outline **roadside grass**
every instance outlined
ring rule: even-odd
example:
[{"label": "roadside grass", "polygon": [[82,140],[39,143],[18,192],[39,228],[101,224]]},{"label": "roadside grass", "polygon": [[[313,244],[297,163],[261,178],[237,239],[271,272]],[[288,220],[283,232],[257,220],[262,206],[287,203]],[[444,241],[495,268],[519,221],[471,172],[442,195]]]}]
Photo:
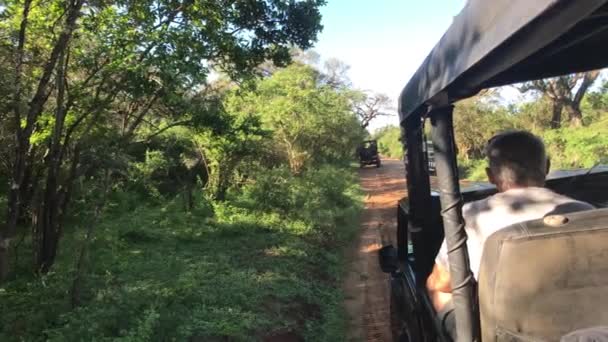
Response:
[{"label": "roadside grass", "polygon": [[[273,175],[288,181],[282,188],[272,174],[224,203],[207,202],[188,213],[183,211],[180,201],[174,200],[162,206],[138,204],[136,196],[123,193],[113,197],[110,207],[96,226],[87,263],[87,272],[81,287],[82,306],[71,309],[70,294],[77,259],[87,226],[93,223],[88,214],[74,220],[65,233],[60,254],[52,272],[42,277],[26,276],[30,241],[25,241],[20,254],[21,277],[0,287],[0,341],[255,341],[273,337],[290,336],[311,341],[338,341],[344,338],[346,319],[339,285],[344,268],[344,250],[356,233],[361,205],[361,194],[352,169],[325,169],[294,180],[279,171]],[[284,202],[280,210],[272,203],[261,203],[255,190],[275,182],[274,200]]]}]

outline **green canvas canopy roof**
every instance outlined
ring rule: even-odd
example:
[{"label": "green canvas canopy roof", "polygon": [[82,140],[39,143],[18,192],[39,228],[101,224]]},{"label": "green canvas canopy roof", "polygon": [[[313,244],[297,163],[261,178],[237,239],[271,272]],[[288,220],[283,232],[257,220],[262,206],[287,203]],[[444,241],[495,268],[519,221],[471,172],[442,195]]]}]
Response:
[{"label": "green canvas canopy roof", "polygon": [[402,91],[399,102],[400,122],[410,115],[424,110],[427,102],[440,94],[446,94],[450,102],[474,95],[481,89],[531,80],[602,68],[608,65],[608,0],[470,0],[438,43],[433,49]]}]

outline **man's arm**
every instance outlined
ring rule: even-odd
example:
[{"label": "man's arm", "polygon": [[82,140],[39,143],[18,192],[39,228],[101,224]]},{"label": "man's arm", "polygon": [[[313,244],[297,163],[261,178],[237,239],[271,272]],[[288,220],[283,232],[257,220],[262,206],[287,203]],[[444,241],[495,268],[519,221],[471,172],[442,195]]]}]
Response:
[{"label": "man's arm", "polygon": [[437,312],[441,311],[452,298],[452,291],[450,282],[451,280],[449,271],[439,264],[435,263],[434,267],[426,282],[428,292],[434,307]]},{"label": "man's arm", "polygon": [[[447,242],[444,240],[436,258],[435,264],[431,273],[427,279],[426,284],[427,289],[436,310],[439,311],[444,307],[446,303],[450,301],[452,297],[451,278],[449,270],[449,266]],[[462,209],[465,220],[467,224],[467,233],[470,234],[477,231],[476,213],[480,211],[478,206],[481,202],[485,207],[485,202],[478,201],[465,204]],[[478,263],[474,262],[470,265],[473,267],[478,266]],[[470,247],[471,239],[466,244]],[[470,239],[474,236],[469,236]]]},{"label": "man's arm", "polygon": [[451,280],[450,273],[442,266],[436,263],[435,262],[432,272],[427,279],[426,285],[429,291],[437,291],[445,293],[452,293],[451,284]]}]

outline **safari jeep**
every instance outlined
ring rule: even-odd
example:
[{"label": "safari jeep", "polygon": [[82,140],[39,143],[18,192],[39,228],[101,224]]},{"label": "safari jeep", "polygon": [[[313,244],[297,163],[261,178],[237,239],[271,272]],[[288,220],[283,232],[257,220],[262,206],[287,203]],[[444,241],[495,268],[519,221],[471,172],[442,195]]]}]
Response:
[{"label": "safari jeep", "polygon": [[[608,66],[608,0],[470,0],[402,91],[399,110],[403,139],[407,148],[407,176],[408,198],[397,205],[398,224],[396,246],[386,246],[380,250],[380,265],[391,276],[391,324],[395,341],[447,341],[424,286],[444,237],[448,247],[458,341],[559,341],[560,337],[574,330],[608,324],[608,169],[599,165],[591,169],[558,173],[549,178],[546,186],[557,192],[593,204],[596,210],[549,217],[508,227],[489,237],[485,244],[478,282],[471,276],[462,211],[462,203],[480,199],[496,192],[492,186],[475,184],[467,188],[460,188],[453,130],[453,106],[460,100],[474,95],[482,89],[602,68]],[[438,184],[437,192],[431,190],[423,127],[428,124],[432,125],[432,140]]]},{"label": "safari jeep", "polygon": [[376,167],[381,167],[381,161],[380,157],[378,153],[377,142],[376,140],[369,140],[363,142],[358,149],[358,155],[361,168],[367,165],[376,165]]}]

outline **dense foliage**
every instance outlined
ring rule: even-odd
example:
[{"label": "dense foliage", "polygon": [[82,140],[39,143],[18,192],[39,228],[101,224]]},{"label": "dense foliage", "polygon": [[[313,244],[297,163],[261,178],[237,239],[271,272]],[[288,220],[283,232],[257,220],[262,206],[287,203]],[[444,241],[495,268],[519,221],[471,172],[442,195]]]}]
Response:
[{"label": "dense foliage", "polygon": [[[335,74],[329,75],[299,61],[291,63],[293,47],[310,48],[321,28],[319,9],[323,0],[191,1],[5,1],[0,8],[0,87],[5,95],[0,101],[0,182],[0,252],[0,341],[158,340],[257,340],[269,337],[341,341],[345,322],[338,285],[341,272],[342,248],[352,238],[360,207],[360,195],[348,161],[364,133],[353,106],[361,97]],[[212,71],[220,77],[208,80]]]},{"label": "dense foliage", "polygon": [[[484,148],[488,140],[496,133],[512,129],[528,130],[540,136],[545,142],[553,169],[566,169],[589,168],[595,165],[608,163],[608,81],[588,92],[585,96],[581,95],[581,88],[571,84],[574,79],[583,82],[598,78],[599,72],[594,72],[589,75],[576,75],[550,80],[538,81],[531,85],[523,85],[521,89],[554,89],[549,86],[555,83],[574,88],[572,97],[576,97],[580,104],[568,103],[571,107],[569,116],[556,115],[555,106],[556,100],[538,90],[535,97],[516,105],[505,105],[496,90],[487,91],[478,96],[461,101],[455,106],[454,119],[456,140],[461,178],[472,180],[486,180]],[[399,139],[399,128],[395,126],[387,126],[375,132],[374,137],[378,140],[380,152],[386,156],[402,158],[402,149]],[[427,132],[431,125],[427,122],[426,126]],[[555,122],[555,118],[560,118],[561,122]],[[581,112],[580,121],[578,114],[577,110]],[[590,84],[585,84],[586,91]]]},{"label": "dense foliage", "polygon": [[473,180],[486,180],[485,168],[486,164],[483,154],[483,149],[488,139],[498,132],[511,129],[528,130],[541,137],[545,142],[552,169],[565,169],[588,168],[608,162],[607,136],[608,128],[608,88],[605,84],[593,90],[581,99],[581,123],[577,120],[571,125],[572,117],[562,118],[563,122],[556,126],[554,120],[554,102],[546,97],[540,96],[521,104],[507,107],[500,104],[495,93],[489,93],[464,101],[456,107],[455,120],[456,139],[458,147],[462,178]]},{"label": "dense foliage", "polygon": [[[349,162],[369,120],[385,114],[387,97],[353,90],[345,75],[347,67],[335,60],[319,70],[307,64],[304,50],[312,46],[321,28],[319,8],[325,0],[289,0],[203,1],[147,0],[99,1],[77,0],[11,0],[0,5],[0,155],[0,237],[0,341],[162,340],[195,341],[278,339],[283,340],[342,341],[345,321],[338,284],[342,268],[342,250],[354,234],[361,198]],[[562,98],[581,119],[572,127],[554,125],[555,114],[546,106],[557,103],[537,84],[538,101],[511,108],[500,107],[487,96],[465,101],[457,114],[459,153],[467,172],[480,169],[482,145],[495,131],[509,127],[532,129],[547,140],[555,165],[565,167],[589,166],[606,160],[607,86],[578,99],[577,93]],[[398,129],[387,128],[378,134],[380,153],[400,158]]]},{"label": "dense foliage", "polygon": [[399,127],[393,126],[386,126],[374,131],[373,138],[377,140],[379,153],[383,156],[390,158],[403,159],[404,155],[403,150],[401,136],[401,131]]},{"label": "dense foliage", "polygon": [[8,275],[9,244],[24,222],[33,224],[37,247],[36,256],[38,267],[43,273],[49,271],[56,256],[64,220],[69,208],[76,180],[85,175],[99,174],[99,166],[111,162],[128,147],[146,142],[168,127],[189,123],[200,126],[217,128],[223,121],[216,106],[215,95],[204,91],[211,65],[238,80],[249,75],[265,59],[282,65],[289,61],[289,48],[293,43],[305,49],[312,45],[321,26],[318,8],[323,0],[292,1],[243,1],[229,5],[221,1],[188,1],[183,3],[172,1],[46,1],[5,1],[1,8],[2,63],[7,69],[2,83],[3,93],[10,94],[3,102],[1,124],[5,133],[3,148],[7,167],[2,172],[9,180],[6,224],[0,232],[0,279]]},{"label": "dense foliage", "polygon": [[362,140],[363,132],[352,110],[352,93],[349,89],[334,88],[325,84],[319,72],[307,66],[297,64],[276,72],[272,77],[259,83],[255,90],[241,94],[233,105],[236,110],[244,115],[254,112],[261,112],[262,127],[273,131],[273,147],[281,159],[287,161],[292,171],[297,174],[303,167],[330,162],[347,161],[352,154],[354,146]]},{"label": "dense foliage", "polygon": [[[96,222],[94,212],[79,198],[83,210],[67,228],[62,250],[52,272],[40,278],[24,273],[18,279],[5,284],[0,293],[1,340],[40,340],[69,341],[96,340],[187,340],[210,341],[228,338],[232,340],[257,340],[274,335],[303,337],[312,341],[342,341],[345,321],[338,284],[342,268],[342,250],[353,237],[357,226],[360,197],[354,174],[331,165],[316,170],[312,169],[296,177],[286,167],[276,168],[258,176],[239,191],[232,191],[225,202],[207,201],[201,193],[195,194],[196,207],[188,213],[183,210],[183,200],[179,197],[157,204],[142,200],[137,193],[116,190],[110,197],[102,220]],[[87,273],[81,284],[81,306],[73,309],[70,302],[76,264],[87,225],[97,225],[90,247]],[[20,247],[20,267],[26,270],[29,242]]]}]

